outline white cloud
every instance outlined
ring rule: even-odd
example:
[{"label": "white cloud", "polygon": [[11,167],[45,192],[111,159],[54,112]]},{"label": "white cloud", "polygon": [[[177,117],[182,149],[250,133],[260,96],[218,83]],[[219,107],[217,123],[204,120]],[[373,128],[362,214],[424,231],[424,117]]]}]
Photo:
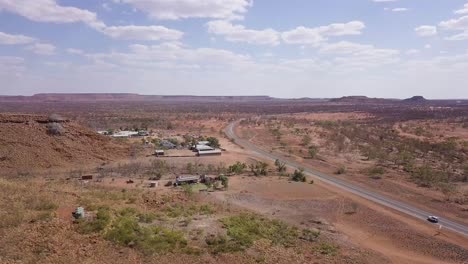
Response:
[{"label": "white cloud", "polygon": [[239,19],[243,17],[243,15],[252,4],[252,0],[170,0],[160,0],[156,1],[142,0],[113,0],[116,2],[126,3],[131,5],[141,11],[148,14],[151,18],[173,20],[189,18],[205,18],[228,19]]},{"label": "white cloud", "polygon": [[27,18],[33,21],[42,22],[64,23],[83,22],[91,25],[97,21],[96,14],[92,12],[74,7],[64,7],[57,4],[55,0],[0,0],[0,10],[5,10],[10,12]]},{"label": "white cloud", "polygon": [[110,7],[109,3],[104,3],[101,5],[104,10],[109,12],[110,11],[113,9]]},{"label": "white cloud", "polygon": [[458,18],[440,22],[439,25],[442,29],[447,30],[464,30],[468,29],[468,16],[464,16],[459,18]]},{"label": "white cloud", "polygon": [[39,55],[54,55],[56,50],[56,48],[54,45],[43,43],[36,43],[26,47],[25,49],[29,50]]},{"label": "white cloud", "polygon": [[435,26],[423,25],[424,26],[420,26],[414,29],[417,35],[422,37],[426,37],[433,36],[437,35],[437,29]]},{"label": "white cloud", "polygon": [[131,52],[115,52],[107,53],[89,54],[86,56],[94,61],[104,62],[111,64],[121,65],[125,68],[126,67],[145,69],[150,69],[159,68],[164,69],[185,68],[227,68],[235,67],[252,63],[250,56],[238,54],[224,49],[200,48],[195,49],[186,47],[179,43],[175,42],[168,42],[157,45],[141,45],[137,44],[129,46]]},{"label": "white cloud", "polygon": [[394,8],[392,9],[391,10],[391,11],[396,12],[405,12],[410,10],[407,8]]},{"label": "white cloud", "polygon": [[172,40],[181,38],[183,33],[179,31],[160,26],[153,25],[149,26],[137,26],[133,25],[123,26],[108,26],[97,18],[96,13],[74,7],[59,6],[55,0],[0,0],[0,11],[4,10],[24,17],[36,22],[70,23],[82,22],[99,31],[113,38],[141,40]]},{"label": "white cloud", "polygon": [[367,45],[344,41],[336,43],[323,45],[319,52],[322,54],[339,55],[333,59],[337,63],[342,67],[360,67],[358,68],[375,67],[381,65],[394,63],[399,61],[399,56],[400,52],[398,50],[377,48],[372,45]]},{"label": "white cloud", "polygon": [[25,69],[24,63],[25,61],[24,59],[20,57],[6,56],[0,56],[0,75],[9,75],[13,74],[14,75],[18,75],[22,73]]},{"label": "white cloud", "polygon": [[84,51],[80,49],[70,48],[66,49],[67,52],[71,54],[79,55],[83,55],[84,53]]},{"label": "white cloud", "polygon": [[420,52],[420,50],[416,49],[410,49],[406,51],[407,56],[408,55],[412,55],[419,54]]},{"label": "white cloud", "polygon": [[245,42],[250,44],[261,45],[279,45],[279,33],[272,29],[257,30],[247,29],[241,25],[233,25],[230,21],[217,20],[215,21],[211,21],[207,23],[208,29],[210,33],[223,36],[227,41],[236,42]]},{"label": "white cloud", "polygon": [[429,44],[427,44],[423,47],[426,49],[430,49],[433,47]]},{"label": "white cloud", "polygon": [[468,16],[462,16],[462,17],[445,21],[440,22],[439,25],[443,30],[452,31],[462,31],[461,33],[450,36],[445,39],[450,40],[467,40],[468,38]]},{"label": "white cloud", "polygon": [[2,32],[0,32],[0,44],[7,45],[13,45],[26,44],[34,42],[35,40],[34,38],[22,35],[14,35]]},{"label": "white cloud", "polygon": [[458,10],[454,11],[455,14],[463,15],[468,14],[468,3],[466,4],[465,4],[463,8]]},{"label": "white cloud", "polygon": [[346,23],[341,23],[331,24],[327,26],[323,26],[314,28],[308,28],[301,26],[289,31],[282,33],[282,38],[286,43],[291,44],[307,44],[315,46],[320,44],[328,39],[328,37],[335,36],[356,35],[360,35],[365,27],[364,23],[360,21],[353,21]]},{"label": "white cloud", "polygon": [[129,25],[125,26],[108,26],[100,28],[97,30],[113,38],[119,39],[138,40],[150,40],[154,41],[161,40],[178,40],[183,36],[183,32],[177,30],[169,29],[165,27],[161,26],[144,26]]}]

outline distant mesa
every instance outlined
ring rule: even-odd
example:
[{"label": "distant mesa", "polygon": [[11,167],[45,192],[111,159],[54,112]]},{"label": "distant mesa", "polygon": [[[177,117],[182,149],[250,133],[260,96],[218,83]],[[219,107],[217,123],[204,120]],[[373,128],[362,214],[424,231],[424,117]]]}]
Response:
[{"label": "distant mesa", "polygon": [[413,96],[413,97],[403,100],[403,102],[408,103],[424,103],[428,101],[427,99],[426,99],[422,96]]},{"label": "distant mesa", "polygon": [[363,103],[367,104],[371,104],[388,103],[395,102],[395,99],[375,98],[370,98],[366,96],[343,96],[345,97],[330,99],[330,102],[341,103],[354,104]]}]

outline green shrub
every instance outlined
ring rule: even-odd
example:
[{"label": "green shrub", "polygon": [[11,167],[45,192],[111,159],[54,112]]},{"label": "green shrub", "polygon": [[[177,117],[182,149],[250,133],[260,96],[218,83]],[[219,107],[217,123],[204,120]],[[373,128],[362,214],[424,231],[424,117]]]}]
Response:
[{"label": "green shrub", "polygon": [[309,145],[308,152],[310,158],[315,158],[317,155],[319,151],[318,147],[314,145],[311,145],[310,147]]},{"label": "green shrub", "polygon": [[78,221],[78,230],[83,233],[89,233],[100,232],[104,230],[110,223],[112,218],[111,213],[109,208],[105,207],[100,207],[102,208],[99,208],[95,219],[91,221],[79,220]]},{"label": "green shrub", "polygon": [[187,246],[187,241],[182,233],[178,231],[170,230],[165,228],[159,227],[148,227],[146,228],[140,228],[138,231],[139,238],[136,242],[137,247],[144,251],[145,253],[150,254],[172,252],[176,252],[186,248]]},{"label": "green shrub", "polygon": [[253,242],[263,238],[270,240],[275,244],[279,244],[285,246],[291,246],[298,235],[297,228],[290,227],[286,224],[278,220],[271,220],[257,216],[258,215],[244,213],[236,216],[233,216],[222,219],[222,222],[227,230],[227,234],[239,248],[245,249],[252,246]]},{"label": "green shrub", "polygon": [[247,167],[247,165],[245,163],[237,162],[234,164],[229,166],[228,169],[229,173],[240,174],[242,174]]},{"label": "green shrub", "polygon": [[156,218],[157,220],[157,215],[154,213],[140,213],[139,215],[138,213],[138,218],[139,222],[144,223],[152,223]]},{"label": "green shrub", "polygon": [[192,185],[188,184],[183,184],[182,187],[184,193],[187,197],[191,197],[195,194],[194,193]]},{"label": "green shrub", "polygon": [[203,205],[201,205],[199,209],[200,213],[200,214],[205,215],[210,215],[214,213],[215,211],[215,209],[211,206],[207,204]]},{"label": "green shrub", "polygon": [[318,229],[317,231],[308,229],[304,229],[301,234],[300,238],[307,241],[312,242],[316,241],[320,235],[320,231]]},{"label": "green shrub", "polygon": [[321,243],[317,248],[318,252],[324,255],[328,255],[333,256],[337,254],[338,252],[338,247],[334,245],[327,243]]},{"label": "green shrub", "polygon": [[293,174],[292,174],[290,178],[291,178],[292,181],[301,182],[306,182],[306,177],[304,173],[304,169],[300,168],[299,170],[295,170]]},{"label": "green shrub", "polygon": [[125,208],[119,211],[119,214],[122,216],[134,216],[138,214],[138,210],[134,208],[126,207],[128,208]]},{"label": "green shrub", "polygon": [[223,175],[222,174],[219,178],[221,182],[221,183],[223,186],[223,188],[227,190],[228,189],[229,179],[227,176]]},{"label": "green shrub", "polygon": [[368,174],[373,177],[380,176],[378,175],[383,175],[385,173],[385,169],[383,167],[375,166],[368,169]]},{"label": "green shrub", "polygon": [[127,245],[135,244],[138,238],[140,237],[139,234],[142,230],[135,217],[129,216],[122,216],[117,218],[106,233],[105,238],[111,241],[120,245],[129,246]]},{"label": "green shrub", "polygon": [[211,253],[216,254],[234,252],[242,251],[243,249],[242,245],[233,240],[229,239],[224,235],[218,234],[216,235],[211,235],[206,237],[205,241],[208,246],[210,249]]}]

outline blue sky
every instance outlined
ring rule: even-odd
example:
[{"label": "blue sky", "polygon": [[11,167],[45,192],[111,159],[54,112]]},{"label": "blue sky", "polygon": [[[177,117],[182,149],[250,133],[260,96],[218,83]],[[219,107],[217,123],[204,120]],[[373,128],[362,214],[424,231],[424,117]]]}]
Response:
[{"label": "blue sky", "polygon": [[145,94],[242,95],[269,95],[277,97],[338,97],[348,95],[401,98],[420,94],[430,98],[468,98],[468,0],[429,1],[425,0],[157,0],[113,0],[91,1],[63,0],[0,0],[0,94],[21,95],[48,92],[131,92]]}]

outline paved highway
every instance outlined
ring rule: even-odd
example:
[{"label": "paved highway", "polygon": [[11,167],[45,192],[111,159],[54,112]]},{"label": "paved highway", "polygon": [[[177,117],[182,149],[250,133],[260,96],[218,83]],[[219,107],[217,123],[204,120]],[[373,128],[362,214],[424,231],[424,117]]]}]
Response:
[{"label": "paved highway", "polygon": [[[441,216],[440,212],[434,214],[415,207],[400,201],[398,201],[381,194],[367,190],[363,188],[349,183],[332,176],[330,176],[312,169],[305,168],[304,172],[310,176],[316,177],[325,182],[354,194],[372,201],[378,204],[388,207],[426,222],[428,224],[434,225],[426,220],[429,215],[437,215],[439,218],[439,223],[443,229],[448,229],[468,237],[468,226],[452,221],[442,217]],[[300,164],[292,161],[282,159],[282,158],[259,148],[248,141],[242,139],[237,136],[234,131],[235,126],[240,122],[236,121],[229,124],[225,131],[228,137],[234,140],[239,145],[256,153],[259,157],[271,160],[279,159],[286,163],[286,165],[293,169],[304,168]]]}]

